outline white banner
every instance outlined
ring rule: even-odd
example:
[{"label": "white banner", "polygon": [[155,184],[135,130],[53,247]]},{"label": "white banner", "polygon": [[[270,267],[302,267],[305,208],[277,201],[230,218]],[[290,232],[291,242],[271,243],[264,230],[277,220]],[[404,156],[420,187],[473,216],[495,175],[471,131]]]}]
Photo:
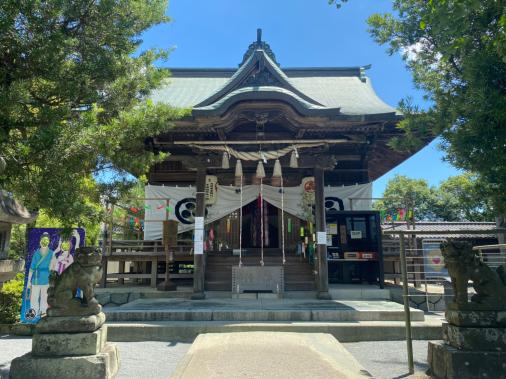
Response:
[{"label": "white banner", "polygon": [[[194,229],[194,224],[196,208],[195,187],[174,187],[149,185],[145,187],[146,206],[144,230],[144,236],[146,240],[158,239],[162,238],[162,223],[156,221],[171,220],[176,220],[180,223],[178,229],[179,233]],[[371,210],[372,183],[359,185],[335,187],[326,186],[324,190],[326,211],[350,210],[350,199],[361,198],[365,200],[353,200],[353,210]],[[217,198],[215,203],[206,207],[205,224],[211,223],[228,215],[241,207],[240,194],[240,187],[217,185]],[[283,188],[283,203],[285,212],[302,219],[305,218],[303,207],[303,185]],[[281,200],[282,192],[281,188],[267,185],[263,185],[263,199],[277,208],[281,208]],[[245,185],[243,189],[243,206],[257,199],[260,194],[260,185]]]}]

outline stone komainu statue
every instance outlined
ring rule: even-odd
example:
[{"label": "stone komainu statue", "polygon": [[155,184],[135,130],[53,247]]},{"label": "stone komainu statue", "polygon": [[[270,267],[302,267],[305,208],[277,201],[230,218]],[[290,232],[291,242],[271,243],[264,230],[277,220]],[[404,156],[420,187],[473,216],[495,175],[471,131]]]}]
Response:
[{"label": "stone komainu statue", "polygon": [[[94,287],[100,280],[102,276],[102,269],[101,264],[102,258],[100,250],[94,247],[83,247],[76,250],[73,263],[60,275],[53,273],[50,280],[50,286],[48,290],[48,316],[87,316],[101,313],[101,306],[94,296]],[[83,294],[82,298],[76,297],[76,293],[79,288]]]},{"label": "stone komainu statue", "polygon": [[[445,261],[445,265],[450,275],[454,292],[454,302],[448,307],[458,310],[497,310],[506,309],[506,276],[503,265],[495,271],[483,262],[477,252],[473,251],[470,243],[461,241],[449,241],[441,244],[441,248]],[[476,292],[471,298],[471,302],[468,301],[468,292],[467,288],[469,279],[473,282],[473,286]]]}]

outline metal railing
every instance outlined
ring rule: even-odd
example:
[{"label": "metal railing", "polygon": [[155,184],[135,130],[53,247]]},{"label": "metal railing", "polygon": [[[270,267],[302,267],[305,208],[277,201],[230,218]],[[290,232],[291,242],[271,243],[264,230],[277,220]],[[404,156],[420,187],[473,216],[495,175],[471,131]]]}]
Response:
[{"label": "metal railing", "polygon": [[[429,311],[429,298],[427,287],[430,283],[443,283],[445,278],[426,274],[434,274],[423,270],[425,257],[415,253],[420,250],[415,247],[406,248],[406,236],[428,236],[439,235],[443,236],[460,235],[464,234],[469,235],[495,235],[499,233],[505,233],[506,229],[501,228],[486,230],[442,230],[438,231],[416,230],[384,230],[382,234],[399,237],[399,250],[402,287],[402,295],[405,315],[406,337],[406,343],[408,359],[408,367],[410,375],[414,373],[414,366],[412,340],[411,318],[409,300],[410,296],[416,297],[425,296],[425,302]],[[479,251],[483,261],[493,267],[506,264],[506,255],[504,251],[506,244],[486,245],[473,247],[473,249]],[[425,285],[425,293],[409,295],[409,277],[414,281],[414,288],[419,283],[423,282]],[[453,295],[446,295],[443,290],[442,297]],[[451,239],[451,237],[445,237],[446,240]],[[442,262],[439,266],[445,266]],[[412,252],[412,256],[407,255]],[[421,258],[423,262],[418,262]],[[438,266],[438,264],[433,264],[433,266]]]}]

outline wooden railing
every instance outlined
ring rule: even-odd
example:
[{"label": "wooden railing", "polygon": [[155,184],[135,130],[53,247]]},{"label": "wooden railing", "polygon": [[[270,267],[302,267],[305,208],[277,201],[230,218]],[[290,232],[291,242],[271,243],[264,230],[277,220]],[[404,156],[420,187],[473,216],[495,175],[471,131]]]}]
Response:
[{"label": "wooden railing", "polygon": [[[150,287],[156,287],[157,278],[164,278],[165,274],[157,274],[158,261],[166,262],[166,252],[161,240],[113,240],[111,245],[109,241],[103,260],[103,275],[101,283],[101,287],[106,287],[108,279],[117,279],[119,285],[123,285],[126,279],[150,279]],[[193,262],[193,244],[191,240],[180,240],[177,246],[170,246],[169,251],[173,259],[172,262]],[[134,272],[136,273],[125,272],[125,262],[131,262],[142,263],[151,262],[151,268],[149,273],[146,264],[138,264],[142,272]],[[117,261],[119,264],[118,273],[108,273],[108,262]],[[184,274],[171,274],[172,279],[192,278],[193,274],[186,273]]]}]

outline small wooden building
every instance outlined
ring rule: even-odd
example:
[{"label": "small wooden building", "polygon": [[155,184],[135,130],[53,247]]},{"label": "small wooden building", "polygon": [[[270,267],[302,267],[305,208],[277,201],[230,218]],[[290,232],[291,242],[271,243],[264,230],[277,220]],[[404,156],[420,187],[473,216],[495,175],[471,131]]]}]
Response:
[{"label": "small wooden building", "polygon": [[[283,266],[284,290],[316,290],[321,298],[328,297],[327,241],[326,212],[367,209],[371,195],[371,182],[410,156],[388,148],[388,141],[402,133],[395,127],[402,116],[377,96],[366,73],[367,67],[283,68],[269,45],[262,40],[260,29],[256,41],[249,46],[238,68],[171,69],[172,76],[163,87],[153,93],[152,100],[192,110],[191,116],[176,122],[175,129],[147,141],[153,150],[170,152],[168,159],[150,170],[147,197],[151,202],[147,206],[159,209],[156,200],[167,200],[166,216],[181,221],[181,232],[195,229],[194,284],[195,297],[203,296],[206,290],[232,290],[232,266]],[[146,212],[145,239],[161,238],[161,224],[151,220]],[[182,199],[176,195],[154,196],[157,188],[173,189],[173,193],[189,186],[193,188],[190,196]],[[196,218],[199,223],[204,217],[203,233],[193,224]],[[348,191],[346,196],[328,196],[335,191]],[[314,241],[314,257],[309,248]],[[229,197],[217,197],[227,191]],[[228,206],[232,211],[223,214]]]}]

